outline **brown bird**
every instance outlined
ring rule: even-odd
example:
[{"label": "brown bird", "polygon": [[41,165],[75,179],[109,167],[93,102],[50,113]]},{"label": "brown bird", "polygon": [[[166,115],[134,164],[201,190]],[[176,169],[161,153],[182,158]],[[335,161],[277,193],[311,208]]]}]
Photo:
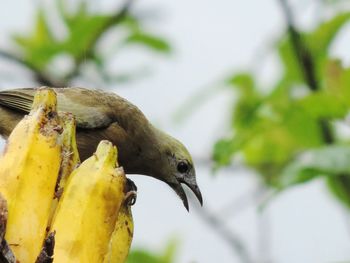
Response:
[{"label": "brown bird", "polygon": [[[77,141],[79,151],[82,161],[93,154],[100,140],[109,140],[118,147],[119,161],[127,174],[141,174],[154,177],[166,183],[178,194],[188,211],[188,202],[182,183],[188,186],[194,193],[201,204],[203,203],[201,193],[196,181],[196,177],[192,159],[188,151],[182,143],[152,125],[138,108],[118,95],[99,90],[91,90],[83,88],[53,88],[57,94],[58,110],[72,113],[76,116],[77,128]],[[6,139],[18,122],[30,111],[36,88],[26,88],[0,91],[0,134]]]}]

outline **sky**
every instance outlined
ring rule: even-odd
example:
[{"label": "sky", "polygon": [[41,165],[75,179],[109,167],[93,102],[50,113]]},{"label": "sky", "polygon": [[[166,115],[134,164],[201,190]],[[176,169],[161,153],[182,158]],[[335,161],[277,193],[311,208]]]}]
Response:
[{"label": "sky", "polygon": [[[159,17],[146,23],[147,28],[169,39],[174,49],[173,55],[159,56],[133,47],[117,55],[111,63],[112,68],[133,69],[151,65],[150,73],[143,79],[111,88],[117,93],[137,105],[151,121],[183,142],[196,159],[209,157],[213,141],[226,132],[231,92],[224,90],[203,105],[185,121],[179,124],[174,121],[174,113],[180,109],[188,97],[203,89],[216,83],[231,72],[253,69],[264,83],[269,84],[279,70],[279,65],[273,54],[261,55],[284,29],[284,21],[276,1],[248,0],[244,1],[232,0],[180,0],[176,1],[145,0],[136,2],[135,11],[159,10]],[[197,166],[197,180],[202,190],[206,209],[224,214],[223,224],[243,240],[254,262],[300,263],[321,262],[340,262],[350,260],[350,229],[349,218],[342,207],[331,197],[322,181],[316,181],[290,190],[276,197],[261,213],[253,203],[231,216],[226,208],[232,201],[243,202],[242,196],[246,196],[256,188],[257,180],[253,173],[242,169],[227,169],[212,175],[209,164]],[[137,203],[133,208],[135,231],[133,247],[144,247],[156,250],[164,248],[169,240],[175,239],[179,241],[177,263],[241,262],[226,242],[201,219],[191,203],[189,214],[183,207],[176,195],[164,184],[153,179],[135,175],[129,177],[137,183],[139,190]],[[4,0],[0,10],[0,47],[10,45],[6,37],[12,31],[26,31],[33,16],[36,1],[22,0],[12,1]],[[310,1],[293,1],[296,11],[304,11],[299,21],[306,26],[312,26],[313,17],[317,17],[317,10]],[[0,73],[11,76],[0,88],[6,88],[33,85],[26,79],[11,75],[14,71],[6,64],[0,63]],[[344,36],[333,49],[334,54],[343,56],[350,40],[350,36]],[[96,8],[107,9],[117,5],[113,1],[101,1],[94,4]],[[261,233],[265,234],[265,239],[261,240]],[[84,83],[87,87],[92,83]]]}]

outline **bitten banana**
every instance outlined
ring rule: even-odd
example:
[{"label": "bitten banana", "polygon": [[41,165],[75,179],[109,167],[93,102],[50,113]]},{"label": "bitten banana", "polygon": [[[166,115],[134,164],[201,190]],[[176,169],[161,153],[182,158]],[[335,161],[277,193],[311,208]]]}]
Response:
[{"label": "bitten banana", "polygon": [[68,263],[103,262],[104,257],[107,253],[110,239],[116,224],[119,209],[124,198],[124,191],[126,179],[122,169],[116,169],[117,150],[109,141],[101,141],[94,155],[82,163],[71,175],[66,185],[58,205],[56,213],[53,219],[51,230],[56,232],[54,254],[54,262],[59,263]]},{"label": "bitten banana", "polygon": [[58,143],[59,139],[60,128],[56,109],[56,98],[55,94],[52,90],[42,89],[36,93],[30,114],[23,119],[16,127],[11,134],[8,140],[4,153],[0,158],[0,191],[4,196],[8,202],[8,211],[9,215],[5,238],[9,244],[15,255],[18,262],[27,263],[34,262],[40,251],[46,232],[47,223],[51,208],[52,201],[61,161],[61,147]]},{"label": "bitten banana", "polygon": [[126,261],[130,248],[133,236],[134,227],[132,215],[131,211],[132,199],[136,197],[131,196],[136,194],[134,191],[127,193],[125,200],[120,208],[115,229],[112,235],[109,246],[109,250],[104,259],[104,263],[123,263]]},{"label": "bitten banana", "polygon": [[63,129],[62,136],[62,160],[57,184],[56,195],[60,196],[61,195],[67,180],[68,180],[69,176],[73,171],[79,164],[80,160],[76,139],[76,124],[74,116],[70,113],[60,112],[59,116],[62,124]]},{"label": "bitten banana", "polygon": [[61,158],[61,163],[59,173],[57,180],[55,191],[55,196],[52,203],[48,226],[51,227],[52,219],[55,213],[58,202],[61,196],[67,181],[70,175],[73,171],[80,163],[80,159],[77,147],[76,136],[76,124],[74,116],[71,113],[61,112],[59,114],[60,121],[63,129],[61,136],[62,143]]}]

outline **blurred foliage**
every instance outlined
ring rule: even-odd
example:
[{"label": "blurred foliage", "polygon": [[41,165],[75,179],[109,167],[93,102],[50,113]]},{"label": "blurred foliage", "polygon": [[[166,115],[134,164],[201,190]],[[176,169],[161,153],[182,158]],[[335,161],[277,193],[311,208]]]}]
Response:
[{"label": "blurred foliage", "polygon": [[[50,7],[39,6],[36,16],[35,22],[29,34],[14,34],[12,38],[17,48],[16,53],[4,51],[5,57],[13,59],[20,62],[35,73],[39,84],[46,85],[55,85],[68,86],[72,79],[80,75],[81,65],[91,63],[97,70],[97,71],[106,82],[122,80],[131,80],[130,76],[127,77],[110,74],[106,69],[110,58],[114,56],[126,46],[137,45],[141,45],[147,50],[162,53],[167,53],[171,52],[170,44],[164,39],[144,29],[143,22],[139,17],[129,11],[129,7],[133,1],[125,1],[125,5],[121,9],[114,12],[104,13],[93,11],[89,8],[87,0],[74,1],[76,8],[68,8],[68,2],[63,0],[56,0],[54,5]],[[120,38],[117,43],[113,44],[114,48],[107,55],[105,50],[101,49],[99,45],[107,34],[111,33]],[[51,63],[62,56],[73,64],[66,72],[58,72],[57,69],[52,70]],[[64,28],[57,28],[57,22],[52,19],[50,14],[58,14],[59,22]]]},{"label": "blurred foliage", "polygon": [[129,255],[126,263],[174,263],[175,261],[175,256],[177,248],[177,242],[175,241],[170,241],[163,251],[155,253],[145,249],[133,249],[130,253]]},{"label": "blurred foliage", "polygon": [[276,48],[283,70],[280,77],[268,94],[262,92],[261,84],[257,83],[252,73],[247,72],[235,73],[227,79],[227,85],[233,89],[232,93],[235,99],[232,107],[231,128],[230,135],[223,138],[216,142],[213,153],[213,157],[218,167],[229,165],[237,154],[243,157],[246,165],[256,170],[267,184],[278,189],[284,189],[290,186],[306,182],[314,178],[324,177],[327,181],[331,191],[350,208],[350,138],[339,138],[335,122],[344,121],[350,109],[350,68],[344,68],[339,60],[332,59],[329,50],[337,35],[350,19],[350,12],[345,12],[334,16],[328,20],[321,23],[313,30],[309,32],[300,32],[300,39],[313,63],[304,67],[313,67],[318,87],[316,91],[314,87],[308,86],[309,82],[305,80],[305,69],[301,65],[306,61],[298,61],[304,57],[298,57],[290,34],[285,35],[278,41]]}]

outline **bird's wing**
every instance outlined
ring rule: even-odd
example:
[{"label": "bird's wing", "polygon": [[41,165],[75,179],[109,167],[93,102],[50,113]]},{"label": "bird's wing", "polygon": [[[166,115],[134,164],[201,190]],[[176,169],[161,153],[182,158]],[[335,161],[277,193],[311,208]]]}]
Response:
[{"label": "bird's wing", "polygon": [[33,103],[33,95],[22,92],[18,92],[17,90],[13,90],[5,91],[7,90],[3,91],[0,91],[0,105],[1,105],[14,110],[19,111],[26,113],[30,111],[32,103]]},{"label": "bird's wing", "polygon": [[[63,88],[55,89],[57,94],[58,106],[58,110],[69,112],[75,115],[77,123],[77,127],[82,128],[103,128],[109,125],[114,121],[108,109],[107,110],[95,101],[91,94],[85,89],[73,88],[67,89]],[[30,88],[25,89],[20,89],[0,91],[0,105],[18,111],[26,113],[30,112],[36,89]]]}]

